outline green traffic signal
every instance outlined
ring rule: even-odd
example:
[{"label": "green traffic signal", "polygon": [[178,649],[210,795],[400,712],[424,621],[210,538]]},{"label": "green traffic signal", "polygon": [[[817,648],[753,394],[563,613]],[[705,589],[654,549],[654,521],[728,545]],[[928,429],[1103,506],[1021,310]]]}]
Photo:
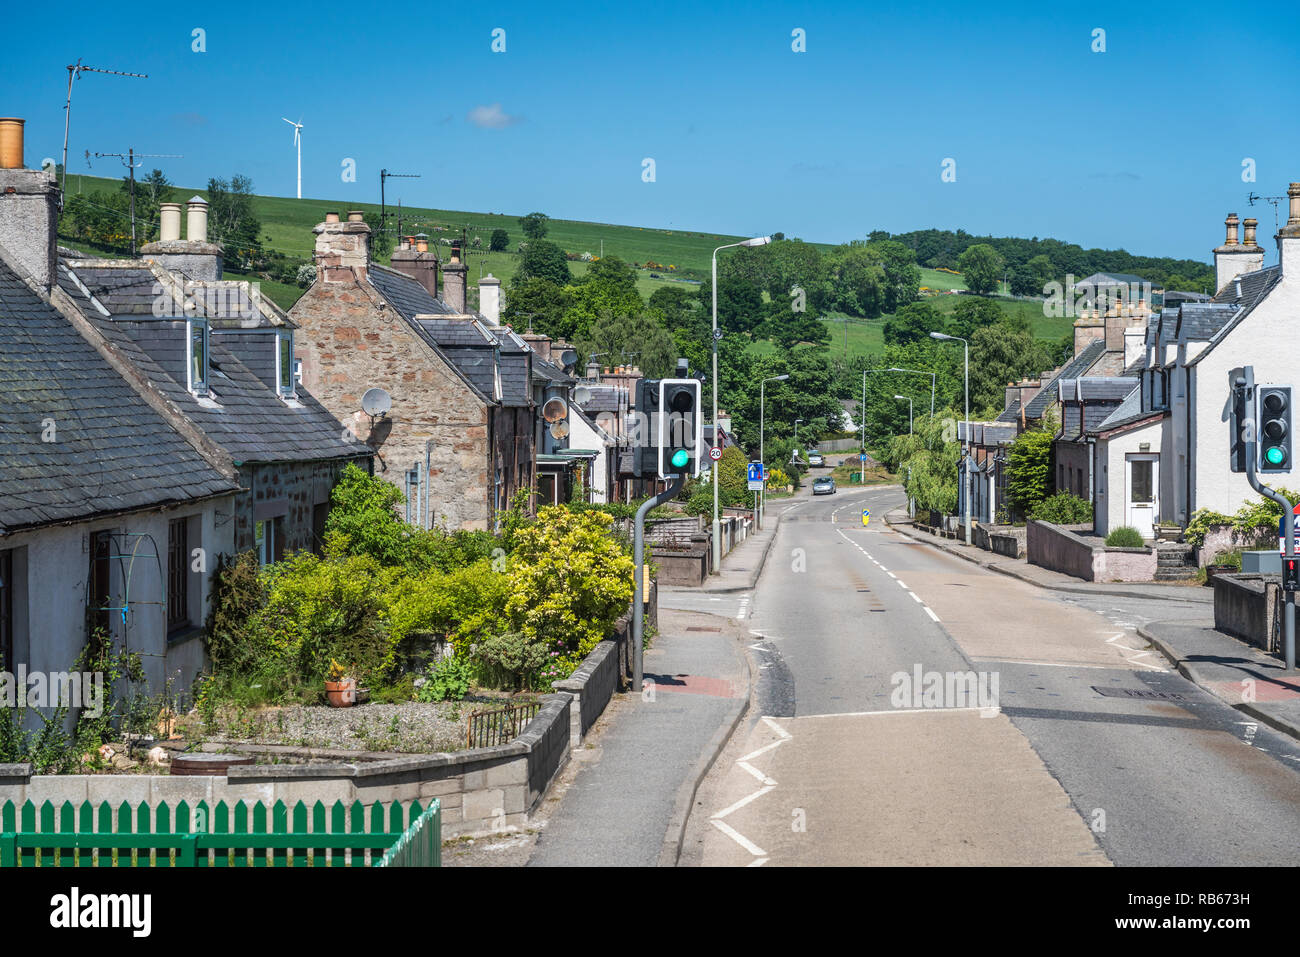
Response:
[{"label": "green traffic signal", "polygon": [[1268,462],[1273,465],[1281,465],[1285,459],[1285,454],[1282,448],[1276,447],[1271,447],[1266,450],[1265,456]]},{"label": "green traffic signal", "polygon": [[689,459],[689,453],[683,449],[678,449],[671,455],[671,463],[673,467],[680,469],[687,466]]}]

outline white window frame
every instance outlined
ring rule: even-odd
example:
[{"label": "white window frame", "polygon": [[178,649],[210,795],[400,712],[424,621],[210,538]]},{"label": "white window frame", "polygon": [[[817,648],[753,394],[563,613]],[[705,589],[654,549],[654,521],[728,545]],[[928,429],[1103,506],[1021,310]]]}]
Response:
[{"label": "white window frame", "polygon": [[[188,391],[197,396],[206,396],[210,394],[209,380],[210,374],[210,328],[205,320],[197,319],[188,319],[186,329],[186,370]],[[197,382],[194,375],[195,358],[193,349],[194,345],[196,328],[202,329],[203,357],[203,377]]]},{"label": "white window frame", "polygon": [[[282,398],[291,399],[296,398],[296,386],[298,379],[296,372],[296,361],[293,356],[294,346],[293,334],[292,330],[278,331],[275,345],[276,353],[275,367],[276,371],[276,391]],[[286,365],[283,349],[286,339],[288,343],[288,361]]]}]

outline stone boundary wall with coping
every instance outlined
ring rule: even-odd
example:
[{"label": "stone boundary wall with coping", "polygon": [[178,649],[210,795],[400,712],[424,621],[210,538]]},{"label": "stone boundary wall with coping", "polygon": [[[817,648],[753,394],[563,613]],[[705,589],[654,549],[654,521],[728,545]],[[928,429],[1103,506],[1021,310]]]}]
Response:
[{"label": "stone boundary wall with coping", "polygon": [[[1038,520],[1030,520],[1026,526],[1026,559],[1031,563],[1088,581],[1099,582],[1127,581],[1125,582],[1153,581],[1158,560],[1155,549],[1150,547],[1124,548],[1094,545],[1069,528]],[[1079,530],[1091,529],[1090,525],[1075,528]]]}]

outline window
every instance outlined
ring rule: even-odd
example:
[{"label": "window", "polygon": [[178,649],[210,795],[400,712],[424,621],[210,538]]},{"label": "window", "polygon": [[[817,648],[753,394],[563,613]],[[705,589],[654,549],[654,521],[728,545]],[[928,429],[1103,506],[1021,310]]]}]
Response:
[{"label": "window", "polygon": [[90,557],[87,619],[92,637],[94,633],[102,631],[105,635],[109,635],[111,623],[111,601],[110,587],[112,568],[113,548],[111,531],[101,531],[90,534]]},{"label": "window", "polygon": [[254,545],[260,564],[267,565],[279,561],[283,556],[282,529],[280,517],[255,522],[254,537]]},{"label": "window", "polygon": [[188,519],[180,518],[169,521],[167,568],[167,624],[169,633],[185,629],[190,625],[188,580],[189,576]]},{"label": "window", "polygon": [[12,670],[15,662],[14,617],[14,596],[13,555],[11,550],[0,551],[0,669]]},{"label": "window", "polygon": [[293,332],[282,332],[278,334],[277,347],[277,380],[278,390],[281,395],[287,397],[292,397],[295,392],[295,363],[293,357]]},{"label": "window", "polygon": [[205,322],[190,321],[189,326],[188,346],[190,390],[197,395],[208,395],[209,345],[209,329]]}]

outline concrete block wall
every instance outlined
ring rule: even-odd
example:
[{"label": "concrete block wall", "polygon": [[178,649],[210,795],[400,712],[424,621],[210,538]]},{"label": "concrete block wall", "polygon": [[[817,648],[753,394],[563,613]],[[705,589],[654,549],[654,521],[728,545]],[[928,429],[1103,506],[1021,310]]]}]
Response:
[{"label": "concrete block wall", "polygon": [[1280,579],[1257,575],[1229,574],[1215,576],[1213,580],[1215,628],[1271,653],[1280,651]]},{"label": "concrete block wall", "polygon": [[1151,548],[1109,548],[1097,546],[1085,540],[1069,528],[1031,519],[1026,525],[1026,558],[1031,563],[1089,581],[1103,582],[1116,581],[1153,581],[1157,560],[1155,550]]}]

